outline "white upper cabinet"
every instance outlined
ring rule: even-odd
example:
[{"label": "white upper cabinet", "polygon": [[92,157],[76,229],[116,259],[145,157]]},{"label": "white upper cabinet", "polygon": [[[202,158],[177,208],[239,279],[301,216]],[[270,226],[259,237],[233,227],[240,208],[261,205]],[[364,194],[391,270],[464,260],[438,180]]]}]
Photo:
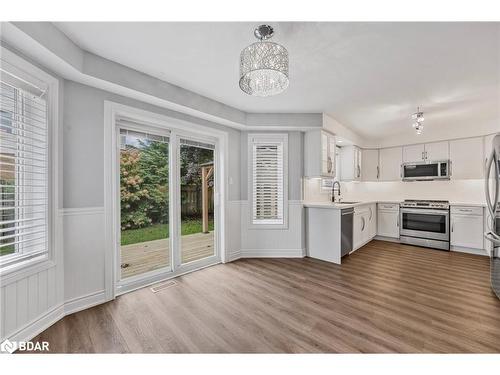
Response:
[{"label": "white upper cabinet", "polygon": [[415,145],[403,146],[403,161],[404,163],[413,162],[421,162],[425,160],[425,149],[424,144],[419,144]]},{"label": "white upper cabinet", "polygon": [[379,180],[382,181],[394,181],[401,180],[402,149],[401,147],[394,147],[392,148],[385,148],[379,150],[379,171],[380,169]]},{"label": "white upper cabinet", "polygon": [[476,138],[471,138],[455,140],[450,141],[451,179],[479,179],[483,178],[484,171],[483,146],[483,137],[478,137]]},{"label": "white upper cabinet", "polygon": [[426,143],[425,146],[424,155],[426,161],[441,161],[449,159],[449,141],[444,141],[440,142]]},{"label": "white upper cabinet", "polygon": [[362,153],[360,148],[356,146],[345,146],[341,148],[340,156],[341,166],[341,181],[360,181],[361,179]]},{"label": "white upper cabinet", "polygon": [[317,130],[306,131],[304,138],[304,167],[305,177],[335,177],[335,136],[332,134],[323,130],[317,129]]},{"label": "white upper cabinet", "polygon": [[403,162],[407,163],[410,162],[439,161],[449,159],[449,145],[448,141],[443,141],[441,142],[436,142],[424,144],[411,145],[407,146],[403,146]]},{"label": "white upper cabinet", "polygon": [[331,164],[331,170],[329,173],[327,169],[327,175],[335,177],[338,173],[336,169],[337,164],[336,163],[336,140],[334,136],[330,134],[327,134],[328,144],[328,149],[327,154]]},{"label": "white upper cabinet", "polygon": [[378,181],[380,176],[379,161],[379,149],[363,149],[362,152],[362,162],[363,160],[361,171],[362,171],[361,175],[363,181]]}]

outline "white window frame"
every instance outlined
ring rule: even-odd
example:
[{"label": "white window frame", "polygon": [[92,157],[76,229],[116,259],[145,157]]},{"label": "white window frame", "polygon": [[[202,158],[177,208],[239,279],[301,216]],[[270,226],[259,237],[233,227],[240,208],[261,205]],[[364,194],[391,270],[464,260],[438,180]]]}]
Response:
[{"label": "white window frame", "polygon": [[47,102],[47,145],[48,149],[47,156],[47,195],[48,201],[47,210],[47,250],[39,256],[24,260],[21,255],[18,262],[11,261],[8,266],[0,266],[1,285],[5,285],[27,276],[55,266],[59,260],[60,254],[59,250],[62,239],[57,223],[58,198],[59,194],[58,165],[59,151],[58,102],[59,80],[3,46],[0,46],[1,52],[0,67],[8,71],[23,80],[38,87],[42,85],[47,88],[46,98]]},{"label": "white window frame", "polygon": [[[249,229],[288,229],[288,133],[250,133],[248,136],[248,181],[249,221]],[[253,146],[256,144],[264,144],[274,145],[278,143],[282,145],[283,153],[283,221],[280,223],[269,223],[264,220],[260,223],[254,221],[254,209],[253,192],[254,188],[253,171]]]}]

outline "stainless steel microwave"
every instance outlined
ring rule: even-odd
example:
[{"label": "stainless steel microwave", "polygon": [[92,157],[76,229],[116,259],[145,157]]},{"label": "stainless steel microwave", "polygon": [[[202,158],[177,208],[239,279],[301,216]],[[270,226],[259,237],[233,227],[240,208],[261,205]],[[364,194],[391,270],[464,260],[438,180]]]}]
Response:
[{"label": "stainless steel microwave", "polygon": [[451,162],[447,160],[442,161],[418,162],[402,163],[402,181],[414,181],[437,180],[442,179],[440,180],[450,179]]}]

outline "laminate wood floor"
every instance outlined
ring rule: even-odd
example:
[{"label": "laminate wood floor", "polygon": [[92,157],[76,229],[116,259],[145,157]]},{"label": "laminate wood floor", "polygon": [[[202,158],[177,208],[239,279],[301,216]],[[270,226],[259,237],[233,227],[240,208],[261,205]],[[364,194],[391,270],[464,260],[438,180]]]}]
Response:
[{"label": "laminate wood floor", "polygon": [[211,267],[177,278],[177,285],[155,294],[146,288],[119,297],[113,301],[66,317],[36,337],[34,341],[49,340],[51,352],[147,352],[170,353],[184,352],[207,353],[297,353],[320,352],[333,353],[426,352],[447,353],[470,352],[500,352],[500,303],[489,287],[489,259],[485,257],[433,250],[379,241],[373,241],[345,259],[341,266],[312,259],[246,259]]}]

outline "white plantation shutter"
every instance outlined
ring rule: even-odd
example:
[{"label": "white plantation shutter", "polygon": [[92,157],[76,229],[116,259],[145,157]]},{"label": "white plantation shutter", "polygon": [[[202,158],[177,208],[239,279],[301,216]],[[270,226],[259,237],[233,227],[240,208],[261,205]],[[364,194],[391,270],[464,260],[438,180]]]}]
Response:
[{"label": "white plantation shutter", "polygon": [[283,225],[285,221],[284,214],[285,187],[284,180],[284,160],[285,156],[284,147],[284,142],[279,140],[275,141],[269,141],[254,138],[252,149],[252,179],[253,183],[252,190],[253,195],[252,204],[252,220],[253,224],[274,224]]},{"label": "white plantation shutter", "polygon": [[0,263],[2,267],[21,261],[47,255],[48,247],[48,137],[47,104],[44,98],[45,90],[30,84],[2,70],[0,77],[1,86],[0,91]]}]

